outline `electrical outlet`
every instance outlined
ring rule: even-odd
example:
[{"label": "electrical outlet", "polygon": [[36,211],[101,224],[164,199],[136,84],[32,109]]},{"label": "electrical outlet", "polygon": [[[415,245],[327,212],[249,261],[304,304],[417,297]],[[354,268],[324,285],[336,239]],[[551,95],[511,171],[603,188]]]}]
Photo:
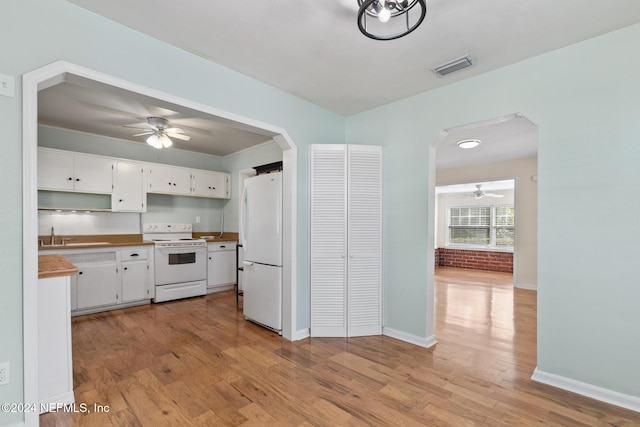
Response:
[{"label": "electrical outlet", "polygon": [[8,384],[9,382],[9,363],[7,362],[5,363],[1,363],[0,366],[0,385]]},{"label": "electrical outlet", "polygon": [[11,97],[15,97],[14,84],[14,77],[10,75],[0,74],[0,95]]},{"label": "electrical outlet", "polygon": [[201,221],[201,217],[200,216],[197,216],[195,217],[195,221],[198,225]]}]

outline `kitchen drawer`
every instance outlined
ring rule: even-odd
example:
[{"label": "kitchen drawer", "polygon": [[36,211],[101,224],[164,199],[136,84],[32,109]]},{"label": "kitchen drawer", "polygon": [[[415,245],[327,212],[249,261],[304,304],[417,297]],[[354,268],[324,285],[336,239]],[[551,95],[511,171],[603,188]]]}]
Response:
[{"label": "kitchen drawer", "polygon": [[216,243],[208,243],[208,252],[225,251],[235,251],[236,243],[234,242],[218,242]]},{"label": "kitchen drawer", "polygon": [[116,252],[90,252],[92,253],[69,254],[63,255],[68,261],[77,266],[79,264],[109,263],[116,263]]},{"label": "kitchen drawer", "polygon": [[149,251],[146,247],[142,249],[129,249],[120,251],[121,259],[122,262],[135,261],[140,260],[144,260],[148,259],[149,255]]}]

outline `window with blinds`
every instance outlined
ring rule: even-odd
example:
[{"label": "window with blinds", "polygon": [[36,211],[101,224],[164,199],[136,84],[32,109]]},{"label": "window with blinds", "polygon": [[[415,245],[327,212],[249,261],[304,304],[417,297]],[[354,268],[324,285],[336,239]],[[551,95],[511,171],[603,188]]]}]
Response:
[{"label": "window with blinds", "polygon": [[493,247],[506,249],[513,248],[515,236],[514,226],[515,211],[513,206],[472,206],[468,207],[453,207],[449,209],[449,245],[465,245],[475,247]]}]

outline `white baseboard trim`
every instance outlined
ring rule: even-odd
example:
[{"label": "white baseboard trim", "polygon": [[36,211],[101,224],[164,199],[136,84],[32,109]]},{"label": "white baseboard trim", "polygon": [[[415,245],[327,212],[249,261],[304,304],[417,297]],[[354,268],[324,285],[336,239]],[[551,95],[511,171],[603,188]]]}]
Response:
[{"label": "white baseboard trim", "polygon": [[414,344],[422,347],[429,348],[436,344],[437,342],[434,334],[428,337],[422,337],[411,334],[391,328],[387,327],[383,327],[383,335],[391,337],[396,339]]},{"label": "white baseboard trim", "polygon": [[304,339],[310,337],[310,329],[308,328],[297,330],[293,337],[293,341],[296,341]]},{"label": "white baseboard trim", "polygon": [[536,368],[531,378],[532,380],[572,392],[614,405],[635,411],[640,413],[640,397],[629,395],[606,389],[558,375],[545,372]]},{"label": "white baseboard trim", "polygon": [[527,290],[532,290],[537,291],[537,285],[528,284],[522,283],[516,283],[514,286],[515,288]]}]

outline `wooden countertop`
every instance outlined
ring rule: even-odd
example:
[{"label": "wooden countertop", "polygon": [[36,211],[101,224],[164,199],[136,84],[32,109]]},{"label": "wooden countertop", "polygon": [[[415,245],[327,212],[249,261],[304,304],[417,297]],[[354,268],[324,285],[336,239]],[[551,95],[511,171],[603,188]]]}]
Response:
[{"label": "wooden countertop", "polygon": [[[133,246],[154,245],[154,242],[142,240],[142,234],[125,234],[121,235],[85,235],[63,236],[56,236],[56,243],[60,243],[64,237],[65,244],[50,245],[50,236],[39,236],[39,240],[45,243],[37,248],[42,251],[49,250],[70,250],[103,248]],[[194,232],[192,237],[205,239],[208,243],[225,242],[238,242],[238,233],[232,232],[224,232],[220,238],[220,232]]]},{"label": "wooden countertop", "polygon": [[38,258],[38,278],[40,279],[56,277],[69,276],[75,274],[78,270],[78,268],[61,255],[40,255]]},{"label": "wooden countertop", "polygon": [[84,249],[119,247],[132,246],[153,245],[153,242],[143,241],[141,234],[118,234],[114,235],[78,235],[56,236],[56,243],[62,242],[62,239],[65,239],[65,244],[50,245],[50,236],[39,236],[39,240],[43,241],[44,245],[38,247],[39,250],[61,250]]},{"label": "wooden countertop", "polygon": [[205,239],[208,243],[225,242],[238,242],[238,233],[232,232],[224,232],[220,238],[220,232],[194,232],[193,235],[194,238],[200,238]]}]

